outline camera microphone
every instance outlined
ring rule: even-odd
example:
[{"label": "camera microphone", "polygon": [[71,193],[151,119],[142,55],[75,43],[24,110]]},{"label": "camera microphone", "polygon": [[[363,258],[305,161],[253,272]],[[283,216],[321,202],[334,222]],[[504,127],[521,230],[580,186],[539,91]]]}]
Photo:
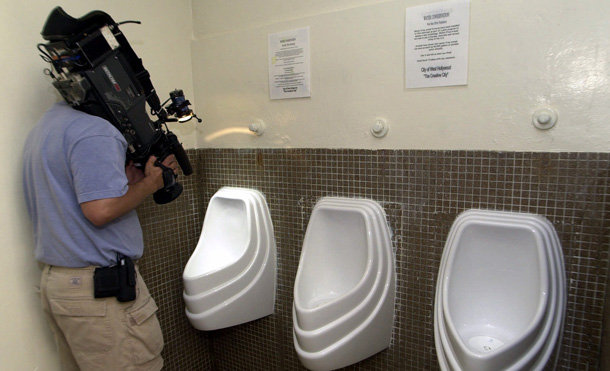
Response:
[{"label": "camera microphone", "polygon": [[167,135],[170,145],[170,147],[178,162],[181,168],[184,175],[188,176],[192,174],[193,170],[186,152],[176,136],[176,135],[171,132],[170,131]]}]

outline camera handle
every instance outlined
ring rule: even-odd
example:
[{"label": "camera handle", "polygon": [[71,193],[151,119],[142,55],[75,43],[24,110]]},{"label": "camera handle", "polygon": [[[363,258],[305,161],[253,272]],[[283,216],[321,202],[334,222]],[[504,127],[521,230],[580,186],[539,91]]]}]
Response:
[{"label": "camera handle", "polygon": [[160,160],[157,160],[154,165],[160,167],[163,171],[162,175],[163,177],[164,187],[156,191],[153,195],[154,201],[158,204],[165,204],[170,202],[177,198],[182,192],[183,186],[179,183],[175,181],[177,177],[174,173],[172,169],[162,164]]}]

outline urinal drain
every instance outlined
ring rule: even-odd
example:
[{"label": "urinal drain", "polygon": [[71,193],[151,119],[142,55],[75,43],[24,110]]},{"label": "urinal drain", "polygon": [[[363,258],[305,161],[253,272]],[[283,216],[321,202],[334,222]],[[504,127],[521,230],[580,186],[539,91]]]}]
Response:
[{"label": "urinal drain", "polygon": [[484,353],[492,351],[500,347],[505,344],[503,342],[497,339],[490,336],[475,336],[470,338],[468,342],[471,347],[475,350]]}]

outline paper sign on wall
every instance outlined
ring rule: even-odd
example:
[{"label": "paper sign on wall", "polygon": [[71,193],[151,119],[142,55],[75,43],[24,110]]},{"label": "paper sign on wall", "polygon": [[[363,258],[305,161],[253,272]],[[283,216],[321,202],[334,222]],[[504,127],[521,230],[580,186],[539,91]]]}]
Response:
[{"label": "paper sign on wall", "polygon": [[413,88],[466,85],[468,76],[468,52],[470,5],[469,0],[455,0],[406,8],[406,15],[405,80],[406,88]]},{"label": "paper sign on wall", "polygon": [[310,97],[310,60],[309,27],[267,35],[268,37],[269,77],[270,99],[282,99],[291,98]]}]

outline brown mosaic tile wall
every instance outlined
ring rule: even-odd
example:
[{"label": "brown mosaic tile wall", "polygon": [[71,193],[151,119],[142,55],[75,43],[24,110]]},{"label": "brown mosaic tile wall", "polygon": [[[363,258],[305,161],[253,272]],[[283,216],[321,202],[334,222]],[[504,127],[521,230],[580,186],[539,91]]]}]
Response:
[{"label": "brown mosaic tile wall", "polygon": [[[165,352],[166,370],[303,370],[293,349],[291,311],[293,286],[303,239],[312,207],[323,196],[363,197],[376,200],[384,207],[394,234],[398,283],[395,325],[391,347],[377,355],[346,369],[353,370],[438,370],[434,345],[433,313],[436,278],[446,236],[457,214],[471,207],[536,213],[545,216],[555,225],[563,246],[569,292],[566,321],[558,369],[596,369],[599,363],[610,244],[608,205],[610,154],[586,153],[534,153],[477,151],[281,149],[202,149],[189,152],[197,174],[183,179],[186,193],[170,205],[144,204],[140,213],[148,244],[141,270],[160,306],[160,320],[165,331],[167,344]],[[185,318],[181,292],[181,272],[197,242],[206,205],[212,195],[222,186],[256,187],[266,195],[274,225],[278,249],[278,277],[276,313],[264,319],[227,329],[204,333],[192,329]]]},{"label": "brown mosaic tile wall", "polygon": [[[164,370],[212,370],[212,359],[209,335],[193,328],[188,321],[184,311],[182,272],[197,243],[201,231],[202,215],[198,192],[199,172],[188,177],[180,176],[178,181],[184,185],[184,191],[177,199],[166,205],[157,205],[150,199],[137,209],[144,233],[145,248],[143,257],[140,261],[140,271],[159,308],[158,316],[164,334],[165,346],[163,353],[165,364]],[[188,151],[192,166],[196,166],[197,156],[194,151]]]}]

